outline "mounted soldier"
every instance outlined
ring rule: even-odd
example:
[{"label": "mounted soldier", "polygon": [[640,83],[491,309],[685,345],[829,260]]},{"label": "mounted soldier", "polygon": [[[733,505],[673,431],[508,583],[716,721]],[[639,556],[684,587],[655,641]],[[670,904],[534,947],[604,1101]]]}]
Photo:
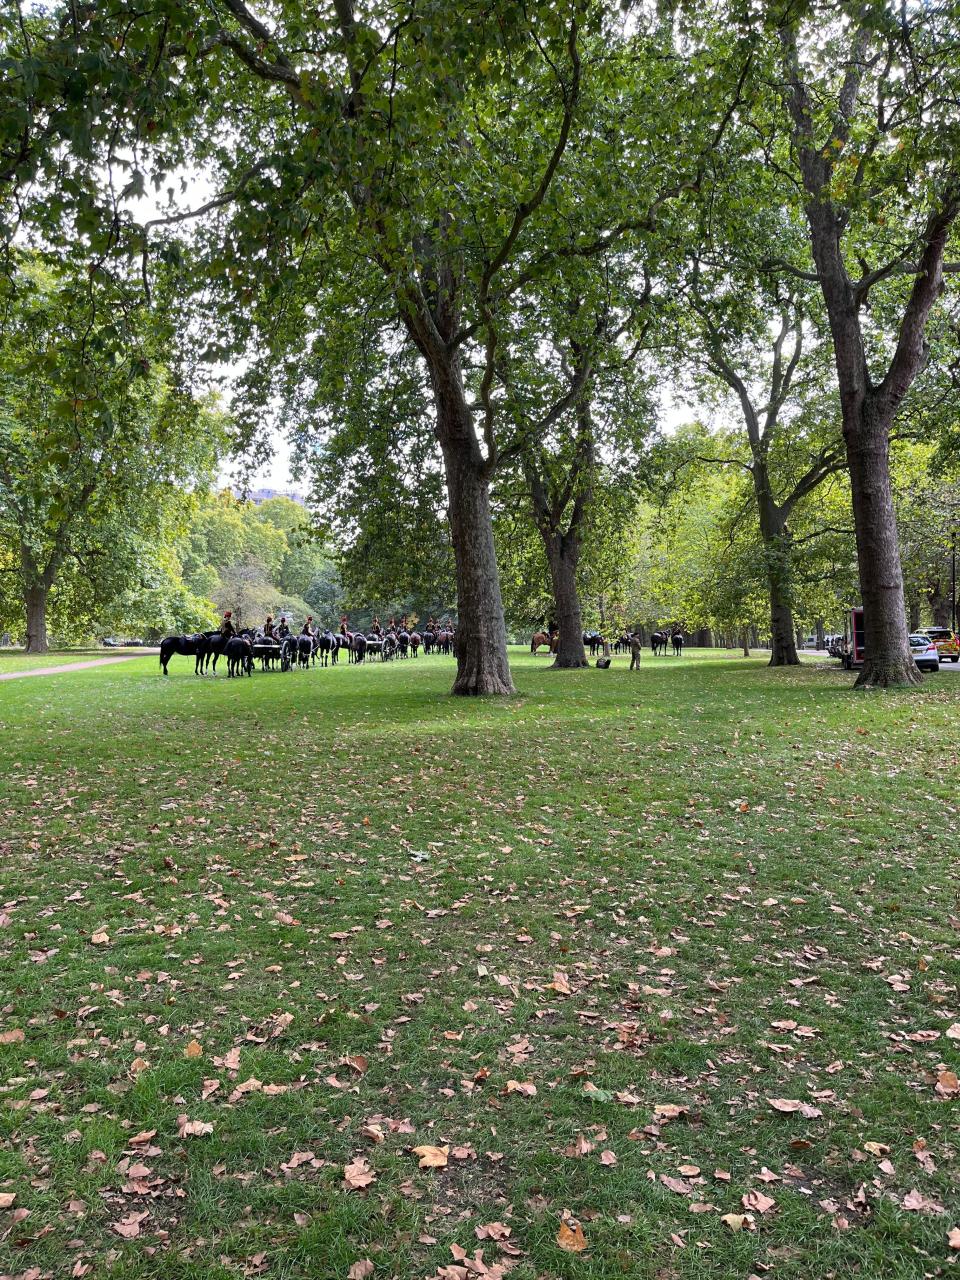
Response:
[{"label": "mounted soldier", "polygon": [[232,610],[227,610],[224,614],[219,630],[225,641],[236,635],[236,629],[232,619]]}]

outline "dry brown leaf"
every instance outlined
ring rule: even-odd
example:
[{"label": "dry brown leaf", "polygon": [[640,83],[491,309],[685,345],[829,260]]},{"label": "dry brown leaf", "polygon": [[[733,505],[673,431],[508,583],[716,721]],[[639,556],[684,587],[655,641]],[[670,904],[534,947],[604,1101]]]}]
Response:
[{"label": "dry brown leaf", "polygon": [[524,1097],[534,1097],[537,1093],[536,1085],[529,1081],[521,1082],[512,1079],[507,1081],[504,1092],[508,1094],[517,1093]]},{"label": "dry brown leaf", "polygon": [[611,1167],[617,1165],[618,1162],[616,1154],[611,1150],[603,1150],[600,1155],[600,1163],[605,1166]]},{"label": "dry brown leaf", "polygon": [[512,1229],[507,1225],[497,1221],[475,1227],[475,1234],[478,1240],[488,1239],[499,1241],[507,1239],[512,1234]]},{"label": "dry brown leaf", "polygon": [[110,942],[110,936],[104,931],[97,931],[91,935],[90,941],[94,945],[108,945]]},{"label": "dry brown leaf", "polygon": [[948,1233],[948,1247],[953,1250],[960,1250],[960,1227],[953,1227]]},{"label": "dry brown leaf", "polygon": [[178,1135],[182,1138],[190,1136],[204,1136],[212,1134],[214,1127],[212,1123],[199,1120],[192,1120],[183,1114],[177,1117],[178,1129]]},{"label": "dry brown leaf", "polygon": [[18,1028],[13,1028],[0,1033],[0,1044],[4,1045],[23,1042],[25,1037],[22,1029]]},{"label": "dry brown leaf", "polygon": [[141,1224],[150,1216],[148,1211],[130,1213],[123,1218],[112,1224],[112,1228],[117,1234],[126,1239],[136,1239],[140,1234]]},{"label": "dry brown leaf", "polygon": [[376,1176],[365,1157],[357,1156],[348,1164],[344,1168],[343,1185],[349,1190],[357,1190],[364,1189],[376,1180]]},{"label": "dry brown leaf", "polygon": [[446,1166],[448,1162],[449,1146],[440,1147],[429,1145],[413,1147],[413,1153],[419,1157],[419,1168],[441,1168]]},{"label": "dry brown leaf", "polygon": [[913,1189],[903,1198],[903,1206],[905,1210],[935,1214],[946,1212],[944,1206],[937,1201],[925,1195],[917,1189]]},{"label": "dry brown leaf", "polygon": [[364,1280],[373,1274],[375,1268],[373,1262],[368,1259],[356,1261],[349,1269],[347,1275],[347,1280]]},{"label": "dry brown leaf", "polygon": [[559,1247],[565,1251],[573,1253],[581,1253],[588,1247],[581,1224],[573,1219],[561,1221],[556,1240]]},{"label": "dry brown leaf", "polygon": [[188,1058],[193,1059],[201,1057],[203,1053],[203,1049],[201,1044],[196,1039],[192,1039],[186,1046],[184,1050],[184,1056]]},{"label": "dry brown leaf", "polygon": [[742,1196],[741,1201],[745,1209],[763,1214],[768,1212],[776,1206],[776,1200],[753,1188]]},{"label": "dry brown leaf", "polygon": [[769,1105],[775,1110],[781,1113],[798,1113],[807,1119],[822,1117],[822,1110],[799,1100],[782,1098],[767,1098]]},{"label": "dry brown leaf", "polygon": [[753,1225],[753,1220],[750,1214],[745,1214],[729,1213],[721,1216],[721,1221],[725,1223],[731,1231],[738,1232],[745,1228],[752,1229]]},{"label": "dry brown leaf", "polygon": [[4,1192],[0,1194],[0,1210],[5,1210],[11,1208],[16,1199],[17,1193],[15,1192]]},{"label": "dry brown leaf", "polygon": [[960,1092],[960,1079],[954,1071],[950,1070],[944,1070],[938,1074],[935,1088],[935,1092],[940,1095],[946,1097],[951,1097]]}]

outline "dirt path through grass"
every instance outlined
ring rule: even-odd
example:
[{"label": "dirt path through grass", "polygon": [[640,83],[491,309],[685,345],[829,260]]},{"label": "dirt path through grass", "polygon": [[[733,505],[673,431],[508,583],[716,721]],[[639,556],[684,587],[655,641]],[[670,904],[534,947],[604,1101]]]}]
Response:
[{"label": "dirt path through grass", "polygon": [[100,658],[87,661],[69,663],[47,667],[35,668],[19,671],[0,673],[0,681],[17,679],[29,676],[46,676],[126,662],[133,660],[144,655],[142,654]]}]

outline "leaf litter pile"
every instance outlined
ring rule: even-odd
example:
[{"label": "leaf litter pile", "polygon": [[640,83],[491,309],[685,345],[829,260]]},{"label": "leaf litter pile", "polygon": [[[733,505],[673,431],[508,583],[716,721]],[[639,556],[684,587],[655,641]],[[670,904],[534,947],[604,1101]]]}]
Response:
[{"label": "leaf litter pile", "polygon": [[960,681],[943,677],[911,695],[861,696],[843,691],[850,678],[809,667],[789,674],[705,652],[641,671],[558,673],[519,659],[516,700],[465,704],[445,697],[451,666],[439,660],[236,682],[157,678],[151,661],[13,685],[0,706],[7,765],[0,781],[0,1000],[0,1276],[479,1278],[905,1277],[953,1275],[960,1266],[957,801]]}]

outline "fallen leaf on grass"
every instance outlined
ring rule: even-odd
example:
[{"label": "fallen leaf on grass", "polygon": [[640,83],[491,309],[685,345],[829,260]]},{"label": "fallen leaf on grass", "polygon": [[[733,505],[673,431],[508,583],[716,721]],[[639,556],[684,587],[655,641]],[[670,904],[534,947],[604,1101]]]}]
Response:
[{"label": "fallen leaf on grass", "polygon": [[678,1118],[688,1113],[688,1108],[677,1104],[671,1104],[658,1104],[654,1106],[654,1113],[657,1118],[663,1120],[669,1120]]},{"label": "fallen leaf on grass", "polygon": [[301,1166],[314,1160],[316,1155],[311,1151],[299,1151],[294,1153],[287,1162],[281,1164],[280,1168],[286,1171],[293,1170]]},{"label": "fallen leaf on grass", "polygon": [[555,1240],[559,1247],[565,1251],[573,1253],[581,1253],[588,1247],[582,1227],[575,1219],[562,1220]]},{"label": "fallen leaf on grass", "polygon": [[822,1117],[822,1110],[799,1100],[782,1098],[767,1098],[769,1105],[779,1113],[798,1113],[809,1119]]},{"label": "fallen leaf on grass", "polygon": [[347,1190],[360,1190],[368,1186],[376,1180],[376,1176],[365,1157],[357,1156],[344,1168],[343,1184]]},{"label": "fallen leaf on grass", "polygon": [[347,1274],[347,1280],[365,1280],[374,1273],[374,1263],[366,1258],[365,1260],[360,1260],[351,1265]]},{"label": "fallen leaf on grass", "polygon": [[960,1250],[960,1227],[954,1227],[948,1233],[948,1245],[951,1250]]},{"label": "fallen leaf on grass", "polygon": [[776,1203],[775,1199],[766,1195],[757,1189],[753,1189],[743,1195],[741,1201],[745,1209],[763,1214],[775,1207]]},{"label": "fallen leaf on grass", "polygon": [[917,1189],[912,1189],[904,1198],[902,1207],[906,1210],[936,1214],[945,1212],[944,1206],[937,1201],[926,1196]]},{"label": "fallen leaf on grass", "polygon": [[960,1092],[960,1079],[955,1072],[948,1070],[944,1070],[938,1074],[935,1091],[938,1095],[946,1097],[951,1097]]},{"label": "fallen leaf on grass", "polygon": [[475,1234],[478,1240],[488,1239],[499,1241],[506,1239],[511,1235],[512,1229],[507,1225],[499,1221],[495,1221],[484,1225],[477,1226],[475,1229]]},{"label": "fallen leaf on grass", "polygon": [[0,1044],[9,1044],[24,1042],[24,1033],[22,1029],[18,1028],[14,1028],[6,1031],[0,1032]]},{"label": "fallen leaf on grass", "polygon": [[524,1097],[532,1097],[536,1095],[537,1089],[533,1083],[528,1081],[524,1082],[520,1082],[513,1080],[508,1080],[504,1090],[506,1094],[518,1093]]},{"label": "fallen leaf on grass", "polygon": [[616,1154],[611,1150],[603,1150],[600,1155],[600,1163],[605,1166],[610,1167],[614,1166],[618,1163]]},{"label": "fallen leaf on grass", "polygon": [[197,1120],[191,1120],[183,1113],[177,1117],[178,1129],[178,1135],[182,1138],[189,1136],[205,1136],[213,1133],[213,1123]]},{"label": "fallen leaf on grass", "polygon": [[17,1192],[11,1193],[0,1193],[0,1210],[3,1210],[11,1208],[16,1198]]},{"label": "fallen leaf on grass", "polygon": [[112,1229],[124,1239],[136,1239],[140,1234],[141,1224],[150,1216],[148,1211],[130,1213],[123,1218],[112,1224]]},{"label": "fallen leaf on grass", "polygon": [[419,1157],[419,1168],[445,1168],[448,1162],[449,1146],[440,1147],[428,1145],[413,1147],[413,1153]]},{"label": "fallen leaf on grass", "polygon": [[261,1081],[251,1076],[245,1081],[238,1083],[231,1092],[228,1098],[228,1102],[234,1103],[249,1093],[261,1091],[263,1087]]},{"label": "fallen leaf on grass", "polygon": [[194,1038],[186,1046],[184,1050],[184,1056],[190,1059],[200,1058],[203,1053],[202,1045]]},{"label": "fallen leaf on grass", "polygon": [[729,1213],[721,1216],[721,1220],[734,1232],[738,1232],[745,1228],[749,1229],[753,1229],[754,1221],[750,1214]]}]

